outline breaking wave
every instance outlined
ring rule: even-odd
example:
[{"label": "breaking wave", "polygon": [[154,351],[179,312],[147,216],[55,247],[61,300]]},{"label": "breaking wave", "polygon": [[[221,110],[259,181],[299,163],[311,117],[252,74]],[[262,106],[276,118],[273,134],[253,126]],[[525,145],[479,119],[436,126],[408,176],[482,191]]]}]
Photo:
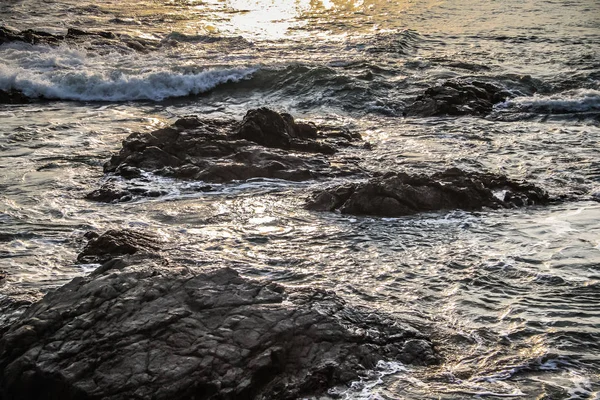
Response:
[{"label": "breaking wave", "polygon": [[0,65],[0,89],[5,90],[16,89],[31,98],[40,98],[85,101],[119,101],[142,100],[160,101],[168,98],[189,96],[209,91],[222,84],[241,81],[250,77],[257,68],[242,67],[235,68],[208,68],[196,67],[187,69],[180,66],[165,66],[156,59],[136,59],[130,55],[126,56],[114,54],[99,55],[89,54],[85,51],[64,47],[52,48],[45,46],[33,46],[20,44],[4,50],[1,54]]},{"label": "breaking wave", "polygon": [[499,106],[500,109],[516,109],[520,111],[542,114],[558,114],[581,113],[600,112],[600,91],[592,89],[576,89],[550,95],[538,95],[523,97],[517,97],[507,101]]}]

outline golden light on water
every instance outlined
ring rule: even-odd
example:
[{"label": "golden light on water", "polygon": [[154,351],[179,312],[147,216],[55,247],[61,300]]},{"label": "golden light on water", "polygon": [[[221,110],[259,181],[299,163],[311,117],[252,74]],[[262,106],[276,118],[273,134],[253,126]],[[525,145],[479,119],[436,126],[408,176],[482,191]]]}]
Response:
[{"label": "golden light on water", "polygon": [[250,33],[254,36],[261,37],[267,39],[276,39],[283,38],[290,27],[303,25],[302,21],[298,19],[302,14],[311,8],[311,0],[305,0],[226,0],[227,7],[235,13],[229,22],[234,30],[241,33]]},{"label": "golden light on water", "polygon": [[[222,3],[223,9],[220,20],[214,20],[216,30],[221,32],[236,33],[248,37],[273,40],[282,39],[297,32],[307,25],[318,26],[323,34],[336,33],[355,33],[355,31],[394,28],[398,28],[399,17],[416,4],[408,0],[393,1],[389,0],[227,0]],[[429,4],[431,0],[426,0],[422,3]],[[293,28],[297,31],[292,33]]]}]

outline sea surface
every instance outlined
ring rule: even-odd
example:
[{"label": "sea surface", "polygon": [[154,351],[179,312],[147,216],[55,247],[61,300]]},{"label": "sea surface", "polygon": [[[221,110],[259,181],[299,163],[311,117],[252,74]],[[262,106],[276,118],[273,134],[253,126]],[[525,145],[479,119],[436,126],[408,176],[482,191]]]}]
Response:
[{"label": "sea surface", "polygon": [[[271,279],[292,286],[310,285],[331,289],[350,301],[408,320],[432,334],[445,360],[440,366],[427,368],[383,362],[368,377],[335,391],[342,399],[600,399],[600,2],[596,0],[400,0],[169,0],[7,0],[0,2],[0,25],[22,30],[32,28],[63,35],[68,28],[105,31],[153,44],[148,51],[91,40],[77,44],[33,45],[17,42],[0,45],[0,89],[17,89],[38,100],[26,105],[0,105],[0,272],[7,276],[0,288],[1,324],[9,323],[27,303],[97,266],[75,264],[85,233],[123,227],[155,233],[166,240],[170,258],[192,266],[231,265],[246,276]],[[168,195],[118,204],[99,204],[82,198],[103,183],[102,165],[130,133],[152,131],[188,114],[241,118],[247,110],[261,106],[289,112],[299,119],[346,127],[363,135],[374,147],[357,155],[360,166],[371,171],[435,172],[451,167],[505,174],[514,179],[527,179],[566,201],[549,206],[475,212],[449,211],[389,219],[304,211],[302,202],[311,190],[330,185],[332,181],[293,182],[265,180],[216,185],[211,192],[199,192],[202,182],[183,182],[150,176],[143,184],[164,189]],[[428,87],[456,78],[496,83],[513,94],[485,117],[405,117],[405,108]]]}]

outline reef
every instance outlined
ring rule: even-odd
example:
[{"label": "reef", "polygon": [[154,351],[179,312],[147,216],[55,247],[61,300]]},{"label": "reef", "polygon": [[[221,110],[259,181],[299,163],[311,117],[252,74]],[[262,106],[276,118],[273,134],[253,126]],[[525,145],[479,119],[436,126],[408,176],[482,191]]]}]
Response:
[{"label": "reef", "polygon": [[[120,176],[126,179],[139,178],[148,172],[161,176],[212,183],[224,183],[260,178],[300,181],[365,173],[353,160],[346,160],[342,157],[333,165],[330,158],[344,148],[355,146],[361,141],[360,135],[345,130],[325,127],[319,128],[314,124],[295,121],[291,115],[285,113],[281,114],[266,108],[249,110],[242,121],[209,119],[192,116],[179,119],[171,126],[148,133],[134,133],[124,140],[122,149],[105,164],[103,172]],[[108,182],[102,187],[88,195],[88,199],[107,202],[130,200],[134,195],[147,196],[161,195],[157,193],[140,191],[133,193],[130,187]]]},{"label": "reef", "polygon": [[389,173],[362,183],[340,185],[313,193],[307,202],[306,207],[311,210],[324,211],[338,211],[347,214],[395,217],[433,211],[458,209],[467,210],[480,210],[485,207],[495,209],[547,203],[551,200],[544,190],[526,182],[514,181],[504,176],[486,173],[467,172],[456,168],[452,168],[429,176],[423,175],[411,175],[404,173]]}]

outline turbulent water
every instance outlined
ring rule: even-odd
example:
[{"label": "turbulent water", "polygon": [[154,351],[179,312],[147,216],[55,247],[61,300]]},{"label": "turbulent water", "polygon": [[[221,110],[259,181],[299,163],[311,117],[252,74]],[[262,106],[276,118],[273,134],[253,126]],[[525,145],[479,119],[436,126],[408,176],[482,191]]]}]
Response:
[{"label": "turbulent water", "polygon": [[[1,287],[0,303],[12,305],[0,318],[4,323],[16,315],[19,305],[96,267],[74,263],[85,231],[122,227],[155,232],[169,241],[169,254],[179,262],[199,266],[228,263],[248,276],[266,277],[290,285],[310,285],[332,289],[350,301],[394,314],[430,330],[445,360],[436,368],[417,368],[382,362],[372,376],[337,392],[346,399],[461,399],[465,398],[600,399],[600,3],[596,0],[463,1],[233,0],[146,0],[142,1],[10,0],[0,2],[0,25],[65,34],[67,28],[110,31],[152,45],[146,50],[91,40],[77,44],[37,45],[16,42],[0,45],[0,89],[16,89],[38,100],[26,105],[0,105],[0,271],[7,276]],[[200,192],[196,183],[154,178],[140,184],[163,188],[169,195],[119,204],[98,204],[82,198],[103,182],[102,165],[130,132],[154,130],[187,113],[215,117],[239,117],[256,106],[267,106],[307,120],[347,127],[373,144],[373,149],[360,154],[359,164],[370,171],[436,172],[451,167],[500,173],[534,182],[565,202],[544,207],[475,212],[441,212],[394,219],[368,218],[305,211],[301,206],[309,190],[331,184],[322,180],[305,183],[259,180],[215,186],[211,192]],[[453,78],[472,79],[499,84],[512,94],[486,117],[405,117],[406,106],[427,88]]]}]

